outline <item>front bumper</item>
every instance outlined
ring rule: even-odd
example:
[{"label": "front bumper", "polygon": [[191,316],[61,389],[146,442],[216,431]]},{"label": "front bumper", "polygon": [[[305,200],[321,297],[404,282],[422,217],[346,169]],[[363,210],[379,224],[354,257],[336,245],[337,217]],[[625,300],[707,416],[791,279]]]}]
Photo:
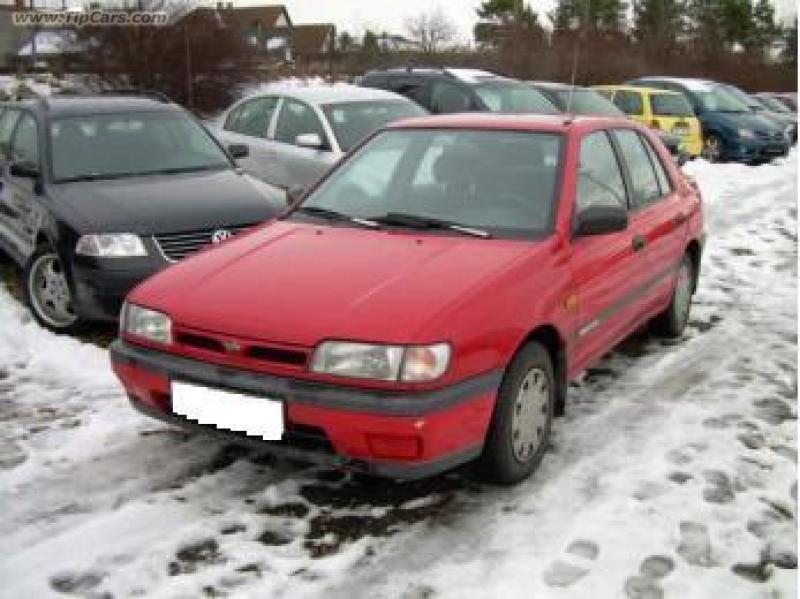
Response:
[{"label": "front bumper", "polygon": [[[146,414],[183,428],[220,435],[267,452],[302,458],[308,461],[403,480],[431,476],[472,460],[480,455],[502,376],[502,371],[493,371],[439,390],[408,393],[381,391],[325,384],[225,367],[139,347],[117,340],[109,347],[113,369],[123,384],[134,407]],[[283,401],[285,409],[286,430],[282,441],[270,442],[238,433],[198,424],[171,411],[171,383],[174,379]]]},{"label": "front bumper", "polygon": [[76,311],[82,319],[98,321],[117,321],[121,306],[128,293],[139,283],[168,265],[166,261],[158,257],[107,259],[76,257],[71,266]]},{"label": "front bumper", "polygon": [[780,140],[765,141],[761,140],[745,140],[739,139],[726,145],[726,153],[725,158],[729,160],[748,162],[755,161],[770,160],[774,158],[786,156],[788,154],[790,146],[788,141],[784,139]]}]

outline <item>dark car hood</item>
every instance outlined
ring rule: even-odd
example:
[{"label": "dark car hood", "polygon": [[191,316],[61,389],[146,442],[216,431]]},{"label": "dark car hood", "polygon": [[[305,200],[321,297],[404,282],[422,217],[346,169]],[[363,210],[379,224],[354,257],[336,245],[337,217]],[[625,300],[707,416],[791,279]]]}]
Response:
[{"label": "dark car hood", "polygon": [[708,112],[703,115],[719,126],[726,129],[735,130],[741,128],[751,129],[755,132],[772,133],[783,131],[779,125],[765,117],[751,112],[734,113],[720,112]]},{"label": "dark car hood", "polygon": [[85,232],[127,232],[145,235],[260,222],[273,216],[282,207],[284,200],[276,189],[231,169],[227,170],[118,179],[54,184],[52,188],[55,201],[82,222],[77,226]]}]

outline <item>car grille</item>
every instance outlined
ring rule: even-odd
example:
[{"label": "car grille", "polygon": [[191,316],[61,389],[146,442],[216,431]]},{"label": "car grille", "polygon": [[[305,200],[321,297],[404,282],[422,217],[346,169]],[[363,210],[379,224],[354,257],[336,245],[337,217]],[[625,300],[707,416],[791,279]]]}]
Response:
[{"label": "car grille", "polygon": [[172,262],[176,262],[212,243],[218,243],[227,237],[234,235],[254,226],[254,224],[244,224],[246,225],[224,226],[207,229],[175,233],[153,235],[154,241],[165,258]]}]

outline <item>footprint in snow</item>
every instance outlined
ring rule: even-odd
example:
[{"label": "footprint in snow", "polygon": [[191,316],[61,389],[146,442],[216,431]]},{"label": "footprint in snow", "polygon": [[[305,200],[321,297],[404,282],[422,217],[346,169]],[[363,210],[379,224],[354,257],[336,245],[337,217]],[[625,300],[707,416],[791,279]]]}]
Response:
[{"label": "footprint in snow", "polygon": [[625,595],[630,599],[660,599],[664,596],[664,592],[659,583],[660,580],[672,572],[674,568],[674,563],[672,559],[666,556],[658,555],[653,555],[644,559],[640,566],[640,574],[627,578],[624,584]]},{"label": "footprint in snow", "polygon": [[105,572],[91,570],[83,572],[63,572],[52,575],[49,580],[51,588],[59,593],[84,595],[88,592],[96,588],[102,581],[105,576]]},{"label": "footprint in snow", "polygon": [[707,526],[699,523],[688,521],[682,521],[679,526],[681,539],[676,551],[685,561],[691,565],[707,568],[713,566],[714,562],[712,558],[712,548]]},{"label": "footprint in snow", "polygon": [[708,470],[703,474],[708,486],[703,491],[703,497],[706,502],[723,504],[732,503],[735,499],[734,486],[728,474],[718,470]]},{"label": "footprint in snow", "polygon": [[565,550],[565,560],[555,560],[543,574],[543,579],[547,586],[565,588],[570,586],[585,576],[589,571],[593,562],[597,559],[600,549],[598,544],[593,541],[585,539],[575,539]]}]

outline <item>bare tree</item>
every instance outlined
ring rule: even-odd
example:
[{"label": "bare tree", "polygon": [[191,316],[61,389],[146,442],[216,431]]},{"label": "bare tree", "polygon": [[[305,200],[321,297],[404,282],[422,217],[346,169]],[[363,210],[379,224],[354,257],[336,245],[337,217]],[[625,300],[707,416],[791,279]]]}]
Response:
[{"label": "bare tree", "polygon": [[421,49],[426,53],[435,53],[444,45],[452,45],[457,31],[454,23],[442,10],[440,6],[434,9],[406,19],[406,29],[411,39],[419,44]]}]

